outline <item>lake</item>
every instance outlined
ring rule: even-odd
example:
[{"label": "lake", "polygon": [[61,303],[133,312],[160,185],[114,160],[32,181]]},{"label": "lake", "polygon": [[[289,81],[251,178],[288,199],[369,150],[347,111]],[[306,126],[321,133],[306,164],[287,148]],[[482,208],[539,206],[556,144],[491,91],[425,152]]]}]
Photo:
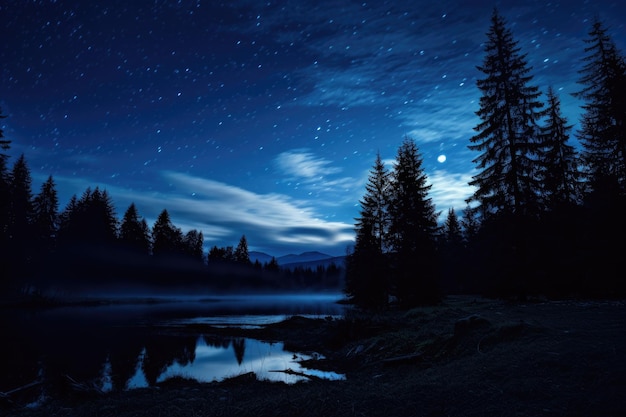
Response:
[{"label": "lake", "polygon": [[220,381],[226,378],[252,372],[260,379],[292,383],[308,379],[298,373],[329,379],[343,379],[344,375],[302,368],[299,361],[316,358],[316,353],[287,352],[281,342],[269,343],[249,338],[223,337],[207,334],[175,331],[188,323],[202,323],[214,326],[255,327],[282,320],[294,315],[309,317],[343,316],[344,306],[338,303],[342,294],[289,294],[285,295],[239,295],[212,297],[177,296],[173,297],[107,297],[107,302],[91,300],[86,304],[40,309],[3,309],[0,321],[3,337],[0,365],[0,392],[7,393],[36,381],[35,386],[12,393],[11,397],[34,405],[44,397],[67,394],[65,390],[98,390],[104,392],[151,387],[175,377],[181,377],[202,382]]}]

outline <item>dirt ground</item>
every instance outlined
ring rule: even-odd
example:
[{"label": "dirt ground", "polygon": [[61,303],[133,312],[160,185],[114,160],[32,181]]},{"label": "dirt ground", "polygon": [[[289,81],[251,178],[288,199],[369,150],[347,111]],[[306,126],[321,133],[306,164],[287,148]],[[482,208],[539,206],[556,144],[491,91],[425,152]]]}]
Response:
[{"label": "dirt ground", "polygon": [[186,381],[173,381],[157,387],[103,395],[83,394],[68,399],[50,402],[35,410],[12,407],[0,408],[0,415],[19,416],[405,416],[626,416],[626,303],[622,301],[536,301],[517,303],[471,297],[449,297],[441,305],[405,311],[395,311],[373,314],[349,313],[343,320],[294,318],[262,329],[216,329],[191,327],[183,331],[198,331],[254,337],[263,340],[284,341],[287,348],[302,352],[315,351],[325,356],[311,366],[346,374],[343,381],[311,380],[291,385],[259,381],[251,374],[218,383],[202,384]]}]

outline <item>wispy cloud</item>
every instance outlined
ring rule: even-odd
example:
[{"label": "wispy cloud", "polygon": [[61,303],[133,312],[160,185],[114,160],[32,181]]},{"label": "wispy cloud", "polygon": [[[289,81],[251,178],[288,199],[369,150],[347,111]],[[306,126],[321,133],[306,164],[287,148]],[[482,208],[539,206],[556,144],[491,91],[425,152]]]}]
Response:
[{"label": "wispy cloud", "polygon": [[300,178],[310,181],[316,181],[328,175],[339,173],[341,169],[337,167],[333,167],[331,162],[322,158],[317,157],[311,152],[306,149],[296,149],[280,153],[275,159],[275,162],[280,171],[289,177]]},{"label": "wispy cloud", "polygon": [[78,190],[97,186],[106,190],[113,198],[120,217],[131,202],[135,203],[140,213],[152,225],[161,211],[167,209],[175,225],[185,231],[195,229],[204,233],[206,247],[236,245],[240,237],[245,234],[252,250],[261,250],[277,256],[286,253],[310,250],[312,245],[321,250],[325,250],[340,255],[353,240],[353,225],[341,222],[324,220],[310,202],[300,201],[281,194],[260,194],[220,182],[177,172],[166,171],[161,174],[163,182],[171,184],[168,193],[154,192],[141,192],[109,184],[89,184],[84,180],[60,177],[55,179],[60,188]]},{"label": "wispy cloud", "polygon": [[348,207],[358,200],[363,183],[351,176],[342,175],[343,169],[333,165],[332,161],[317,156],[308,149],[294,149],[280,153],[273,161],[279,173],[283,178],[283,182],[296,182],[300,188],[304,189],[315,201],[315,205],[319,207],[334,208]]},{"label": "wispy cloud", "polygon": [[475,190],[468,184],[471,179],[472,173],[452,173],[445,170],[436,170],[428,176],[429,182],[432,186],[430,195],[437,210],[440,211],[442,216],[445,216],[449,208],[453,208],[458,212],[464,209],[467,205],[465,201]]}]

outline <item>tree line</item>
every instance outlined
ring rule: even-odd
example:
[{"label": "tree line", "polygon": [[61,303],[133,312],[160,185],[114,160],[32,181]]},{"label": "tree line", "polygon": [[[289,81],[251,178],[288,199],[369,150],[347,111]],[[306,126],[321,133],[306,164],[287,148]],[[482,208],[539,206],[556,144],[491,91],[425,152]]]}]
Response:
[{"label": "tree line", "polygon": [[[8,154],[0,153],[0,269],[2,276],[0,283],[0,295],[46,293],[50,291],[86,290],[114,288],[142,288],[149,287],[163,290],[200,288],[206,290],[278,289],[287,290],[318,288],[341,288],[342,268],[332,265],[328,267],[288,269],[281,268],[275,258],[263,264],[251,261],[246,236],[242,235],[237,246],[213,247],[205,254],[203,249],[204,237],[201,231],[191,229],[185,233],[173,223],[168,211],[163,208],[151,228],[139,213],[135,204],[131,203],[119,221],[110,195],[106,190],[87,188],[80,196],[74,195],[63,210],[59,212],[59,203],[54,179],[50,175],[37,194],[33,196],[31,175],[25,156],[21,155],[9,170],[7,164]],[[9,150],[10,142],[4,138],[0,129],[2,151]]]},{"label": "tree line", "polygon": [[460,219],[451,207],[441,226],[437,221],[439,215],[428,195],[430,189],[422,165],[422,158],[414,141],[406,137],[399,148],[392,169],[388,170],[378,154],[370,173],[355,226],[356,238],[354,250],[348,255],[345,293],[357,304],[373,308],[385,306],[394,299],[406,307],[438,301],[443,294],[453,292],[475,293],[511,297],[527,297],[532,295],[622,297],[626,294],[624,278],[626,180],[626,63],[603,23],[596,18],[585,40],[583,66],[579,75],[580,90],[573,95],[584,102],[578,137],[582,147],[580,152],[569,142],[572,127],[561,113],[559,97],[552,87],[547,88],[545,103],[540,100],[542,92],[533,82],[532,69],[503,17],[494,9],[484,48],[483,64],[477,67],[484,76],[476,82],[481,95],[477,115],[480,120],[467,147],[478,154],[473,160],[478,172],[468,184],[475,188]]}]

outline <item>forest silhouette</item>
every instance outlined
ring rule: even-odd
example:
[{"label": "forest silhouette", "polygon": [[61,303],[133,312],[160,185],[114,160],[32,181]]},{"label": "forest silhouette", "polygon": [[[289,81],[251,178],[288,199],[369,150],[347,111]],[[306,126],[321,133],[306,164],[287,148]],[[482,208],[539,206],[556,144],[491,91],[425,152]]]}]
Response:
[{"label": "forest silhouette", "polygon": [[[246,236],[242,235],[237,246],[213,247],[207,253],[203,252],[203,233],[194,229],[184,232],[174,225],[167,210],[163,209],[152,227],[140,215],[134,203],[129,204],[120,222],[110,196],[106,190],[87,188],[79,198],[75,194],[60,213],[54,179],[49,177],[38,194],[32,196],[30,172],[24,154],[18,158],[10,172],[2,171],[3,208],[2,260],[3,280],[0,288],[3,295],[42,295],[85,292],[97,290],[115,291],[196,292],[233,292],[237,291],[339,289],[342,267],[334,264],[312,268],[303,267],[281,268],[275,258],[262,264],[250,260]],[[7,157],[3,156],[3,168]]]},{"label": "forest silhouette", "polygon": [[[90,289],[113,285],[128,288],[146,286],[167,291],[204,289],[211,291],[342,288],[352,302],[367,308],[381,308],[394,301],[405,307],[436,302],[447,293],[467,293],[520,298],[537,295],[553,297],[623,297],[626,293],[624,278],[626,183],[626,62],[601,21],[595,20],[585,41],[577,97],[584,101],[579,131],[580,151],[569,143],[571,127],[561,113],[559,96],[548,86],[545,103],[540,100],[542,93],[532,82],[532,70],[504,18],[494,9],[484,48],[484,62],[478,67],[484,77],[476,81],[480,96],[479,121],[467,147],[475,153],[477,173],[469,184],[476,190],[459,216],[452,207],[441,217],[428,195],[431,187],[422,165],[422,158],[414,140],[407,137],[399,147],[393,167],[389,170],[378,155],[372,168],[355,225],[356,242],[344,265],[294,270],[281,268],[275,259],[265,264],[251,263],[245,233],[236,247],[214,247],[204,254],[202,231],[192,230],[182,233],[164,208],[151,228],[132,203],[119,221],[110,195],[97,187],[72,198],[61,212],[52,175],[33,196],[30,172],[24,155],[20,156],[9,170],[7,153],[0,156],[1,295],[42,294],[51,289]],[[12,143],[0,133],[0,147],[6,152]]]},{"label": "forest silhouette", "polygon": [[559,98],[550,86],[547,90],[547,104],[540,101],[541,91],[532,82],[531,68],[503,17],[494,9],[484,48],[484,61],[478,68],[483,75],[476,83],[481,95],[477,115],[480,120],[468,147],[478,154],[474,160],[478,172],[469,183],[474,189],[461,218],[450,208],[442,225],[436,224],[437,214],[428,193],[430,189],[416,143],[407,137],[398,151],[392,170],[388,170],[378,155],[369,176],[356,225],[356,245],[347,262],[346,291],[355,303],[374,308],[386,306],[391,298],[407,307],[436,302],[446,293],[469,293],[521,298],[536,296],[622,297],[626,294],[624,282],[626,151],[626,63],[600,20],[595,19],[585,44],[579,91],[574,95],[585,101],[578,137],[583,149],[579,152],[569,143],[571,127],[561,113]]}]

